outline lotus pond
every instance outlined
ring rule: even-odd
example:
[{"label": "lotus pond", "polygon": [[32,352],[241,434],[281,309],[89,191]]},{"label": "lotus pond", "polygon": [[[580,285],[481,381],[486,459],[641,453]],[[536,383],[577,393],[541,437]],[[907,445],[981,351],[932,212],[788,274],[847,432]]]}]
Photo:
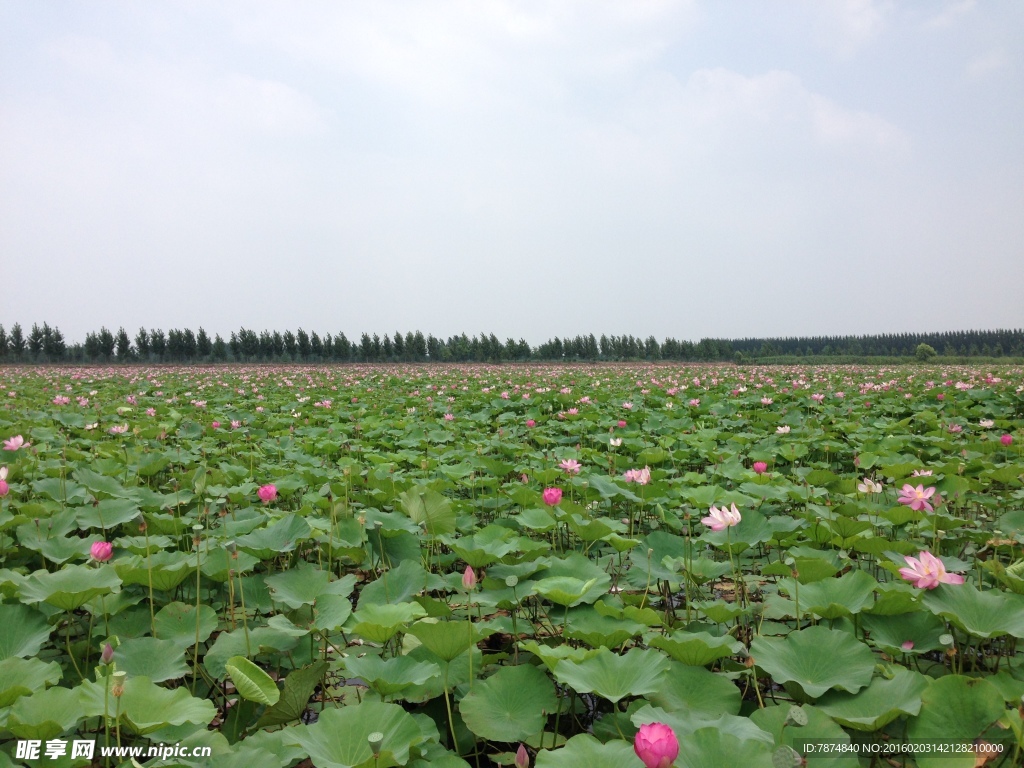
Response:
[{"label": "lotus pond", "polygon": [[[640,768],[633,738],[646,723],[671,728],[682,766],[1020,765],[1024,739],[1024,385],[1021,368],[776,368],[582,365],[513,367],[440,367],[0,368],[0,766],[15,765],[17,740],[95,739],[98,744],[210,746],[213,757],[144,763],[249,768],[392,766],[451,768],[516,764],[552,768]],[[66,755],[30,765],[88,765]]]}]

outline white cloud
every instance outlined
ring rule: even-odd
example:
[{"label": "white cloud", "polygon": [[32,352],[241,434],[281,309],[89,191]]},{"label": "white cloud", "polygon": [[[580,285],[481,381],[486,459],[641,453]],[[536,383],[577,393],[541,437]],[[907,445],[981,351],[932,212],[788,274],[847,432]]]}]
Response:
[{"label": "white cloud", "polygon": [[944,8],[939,13],[928,20],[927,26],[938,28],[946,28],[952,26],[965,16],[972,12],[976,5],[976,0],[956,0],[953,2],[946,3]]},{"label": "white cloud", "polygon": [[873,40],[885,29],[888,17],[892,10],[892,4],[886,0],[811,0],[809,7],[814,9],[817,15],[816,29],[820,46],[846,56],[852,55]]},{"label": "white cloud", "polygon": [[969,62],[966,68],[966,72],[968,76],[973,78],[982,77],[991,73],[1006,68],[1010,63],[1010,59],[1003,50],[997,50],[974,59]]}]

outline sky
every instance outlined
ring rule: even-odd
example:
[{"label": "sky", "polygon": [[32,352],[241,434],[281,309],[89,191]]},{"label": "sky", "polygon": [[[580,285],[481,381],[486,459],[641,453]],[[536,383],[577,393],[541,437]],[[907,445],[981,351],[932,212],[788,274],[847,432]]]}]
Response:
[{"label": "sky", "polygon": [[361,332],[488,333],[539,343],[551,337],[606,333],[681,338],[860,334],[1024,327],[1024,4],[1016,0],[781,0],[772,3],[665,0],[277,2],[71,2],[0,0],[0,324],[48,322],[76,342],[98,327],[199,328],[226,336],[236,328]]}]

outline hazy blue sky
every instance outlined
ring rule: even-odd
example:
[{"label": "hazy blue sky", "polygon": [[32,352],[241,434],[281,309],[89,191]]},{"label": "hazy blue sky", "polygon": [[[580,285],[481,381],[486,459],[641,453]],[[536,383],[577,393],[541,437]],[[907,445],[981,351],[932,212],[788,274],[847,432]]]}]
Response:
[{"label": "hazy blue sky", "polygon": [[1024,4],[1018,0],[887,2],[867,0],[748,2],[546,0],[542,2],[61,2],[0,0],[0,324],[50,322],[78,341],[93,327],[199,327],[226,334],[238,326],[357,333],[419,329],[439,335],[485,331],[532,341],[590,331],[680,337],[864,333],[1024,326]]}]

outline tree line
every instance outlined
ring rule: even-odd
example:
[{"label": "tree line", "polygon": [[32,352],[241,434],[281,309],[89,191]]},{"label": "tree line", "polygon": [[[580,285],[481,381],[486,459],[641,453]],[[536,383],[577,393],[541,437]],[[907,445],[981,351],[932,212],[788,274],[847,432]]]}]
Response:
[{"label": "tree line", "polygon": [[782,356],[809,357],[855,357],[859,356],[914,357],[920,344],[928,345],[945,357],[1024,357],[1024,330],[965,331],[941,333],[811,337],[680,340],[670,337],[660,341],[655,337],[640,338],[630,335],[555,337],[534,348],[523,338],[501,341],[492,332],[467,337],[465,333],[444,339],[417,331],[391,334],[364,333],[350,340],[343,331],[336,334],[286,330],[282,332],[241,328],[224,339],[219,333],[212,336],[203,329],[139,329],[132,337],[123,327],[114,332],[104,327],[86,334],[82,343],[68,343],[59,329],[46,323],[33,325],[27,334],[17,322],[8,331],[0,324],[0,363],[109,363],[298,362],[302,363],[409,362],[646,361],[751,361]]}]

